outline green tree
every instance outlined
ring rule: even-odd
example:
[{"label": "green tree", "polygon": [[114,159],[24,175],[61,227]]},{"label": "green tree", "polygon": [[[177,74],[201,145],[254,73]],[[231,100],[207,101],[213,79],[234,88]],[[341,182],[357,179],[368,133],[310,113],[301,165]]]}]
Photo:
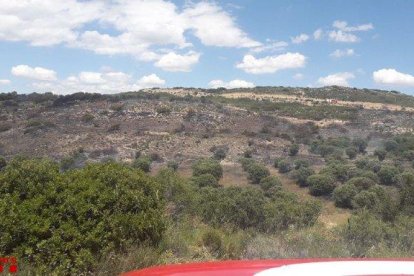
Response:
[{"label": "green tree", "polygon": [[357,148],[360,153],[364,153],[368,144],[366,140],[367,139],[359,138],[354,138],[352,142],[353,145]]},{"label": "green tree", "polygon": [[135,159],[132,165],[133,167],[141,170],[145,172],[150,172],[151,168],[151,164],[152,162],[151,158],[150,158],[146,156],[140,156],[139,158]]},{"label": "green tree", "polygon": [[379,161],[383,161],[385,158],[387,154],[387,151],[384,149],[377,149],[374,151],[374,155],[377,156],[377,157]]},{"label": "green tree", "polygon": [[390,186],[391,185],[395,185],[398,183],[399,177],[398,179],[399,171],[395,166],[391,166],[387,165],[381,168],[378,173],[378,176],[380,180],[381,184]]},{"label": "green tree", "polygon": [[299,145],[295,143],[293,144],[289,147],[289,154],[290,156],[294,156],[297,155],[298,151],[299,153]]},{"label": "green tree", "polygon": [[357,150],[355,148],[351,147],[350,147],[346,149],[345,151],[346,155],[350,158],[348,159],[354,159],[357,155]]},{"label": "green tree", "polygon": [[332,196],[336,206],[338,207],[345,208],[352,208],[352,201],[355,196],[358,192],[358,190],[354,185],[350,184],[345,184],[339,186],[334,189]]},{"label": "green tree", "polygon": [[217,180],[213,175],[209,174],[200,174],[202,175],[194,176],[193,175],[192,181],[199,187],[219,187],[219,184]]},{"label": "green tree", "polygon": [[262,178],[260,181],[260,185],[263,190],[266,191],[274,187],[278,187],[281,188],[282,186],[281,182],[279,178],[275,176],[269,176]]}]

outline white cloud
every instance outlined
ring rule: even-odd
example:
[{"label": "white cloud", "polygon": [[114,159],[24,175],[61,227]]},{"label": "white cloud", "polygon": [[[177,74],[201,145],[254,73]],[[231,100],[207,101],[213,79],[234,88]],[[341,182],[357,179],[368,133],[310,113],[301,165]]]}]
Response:
[{"label": "white cloud", "polygon": [[214,80],[210,81],[208,85],[212,88],[216,88],[223,87],[228,89],[237,88],[251,88],[255,87],[254,83],[246,81],[244,80],[237,79],[227,82],[220,80]]},{"label": "white cloud", "polygon": [[397,70],[393,69],[389,68],[391,69],[381,69],[374,72],[373,73],[373,78],[376,83],[390,85],[412,86],[414,86],[414,76],[409,74],[398,72]]},{"label": "white cloud", "polygon": [[301,73],[295,73],[297,74],[293,75],[293,78],[296,80],[302,80],[304,77],[305,76]]},{"label": "white cloud", "polygon": [[323,36],[323,31],[320,27],[319,29],[315,30],[313,34],[314,39],[316,40],[320,40]]},{"label": "white cloud", "polygon": [[108,70],[104,72],[81,72],[76,75],[72,75],[63,80],[35,82],[31,84],[33,88],[42,91],[51,91],[60,94],[67,94],[81,91],[90,92],[95,92],[104,94],[117,93],[127,91],[136,91],[144,88],[155,87],[160,87],[165,85],[165,80],[162,79],[155,74],[146,75],[136,80],[129,74],[122,72],[112,71]]},{"label": "white cloud", "polygon": [[249,38],[235,23],[234,19],[226,12],[216,4],[208,2],[201,2],[190,6],[183,11],[182,16],[184,17],[184,21],[187,27],[194,30],[194,35],[201,40],[204,45],[212,46],[231,47],[241,48],[242,47],[256,47],[262,44]]},{"label": "white cloud", "polygon": [[7,79],[0,79],[0,85],[7,85],[11,83],[11,81]]},{"label": "white cloud", "polygon": [[48,81],[52,81],[56,80],[56,72],[52,70],[40,67],[35,67],[33,68],[27,65],[20,65],[12,67],[11,72],[12,74],[16,76],[21,77],[38,80]]},{"label": "white cloud", "polygon": [[351,33],[344,32],[341,30],[332,30],[334,31],[330,31],[328,35],[329,35],[329,39],[336,42],[341,42],[354,43],[359,41],[359,38],[355,35]]},{"label": "white cloud", "polygon": [[[132,1],[122,0],[110,1],[92,0],[88,1],[78,0],[33,0],[31,1],[6,1],[0,5],[0,40],[13,41],[26,41],[32,45],[39,46],[48,46],[62,44],[67,47],[78,48],[92,51],[97,54],[108,55],[130,55],[142,61],[163,63],[165,49],[169,52],[193,46],[189,41],[189,36],[194,36],[200,40],[202,44],[209,46],[244,48],[260,47],[261,43],[250,38],[236,23],[236,19],[216,3],[204,1],[194,4],[187,0],[182,8],[170,1],[162,0],[148,0]],[[170,65],[166,68],[182,67],[179,63],[177,66]],[[177,62],[183,62],[178,57]]]},{"label": "white cloud", "polygon": [[186,53],[188,54],[183,55],[177,54],[173,52],[169,52],[169,53],[162,56],[155,64],[155,66],[159,67],[166,71],[179,72],[187,72],[191,71],[191,67],[198,62],[200,55],[199,53],[191,52]]},{"label": "white cloud", "polygon": [[260,46],[256,47],[250,49],[250,52],[254,53],[269,52],[277,52],[285,50],[285,48],[290,44],[284,41],[276,41],[268,40],[267,43]]},{"label": "white cloud", "polygon": [[335,20],[337,21],[334,21],[332,26],[335,28],[336,28],[345,32],[365,31],[371,30],[374,28],[372,23],[365,24],[354,26],[348,26],[348,23],[345,21]]},{"label": "white cloud", "polygon": [[273,73],[280,70],[296,68],[305,67],[306,57],[299,53],[287,53],[275,56],[268,56],[261,58],[256,58],[252,55],[245,55],[242,62],[236,65],[236,67],[248,73],[256,74]]},{"label": "white cloud", "polygon": [[340,50],[342,49],[336,49],[335,51],[330,54],[330,56],[335,58],[339,58],[347,56],[351,56],[355,55],[355,51],[352,49],[346,49]]},{"label": "white cloud", "polygon": [[351,32],[356,32],[367,31],[371,30],[374,28],[372,23],[365,24],[354,26],[349,26],[347,22],[346,21],[342,21],[336,20],[338,21],[334,21],[332,25],[335,29],[335,30],[330,31],[328,35],[330,40],[332,41],[339,42],[343,42],[354,43],[359,41],[359,38],[354,34]]},{"label": "white cloud", "polygon": [[349,86],[348,80],[351,79],[355,78],[354,74],[353,74],[349,72],[342,72],[340,73],[332,74],[325,77],[322,77],[318,79],[318,84],[325,86],[330,86],[334,85],[341,86]]},{"label": "white cloud", "polygon": [[297,44],[299,44],[305,42],[309,39],[309,36],[306,34],[303,33],[295,37],[291,37],[291,39],[292,43]]},{"label": "white cloud", "polygon": [[149,74],[151,75],[144,76],[138,80],[138,84],[144,88],[157,87],[163,86],[165,84],[165,80],[162,79],[155,74]]}]

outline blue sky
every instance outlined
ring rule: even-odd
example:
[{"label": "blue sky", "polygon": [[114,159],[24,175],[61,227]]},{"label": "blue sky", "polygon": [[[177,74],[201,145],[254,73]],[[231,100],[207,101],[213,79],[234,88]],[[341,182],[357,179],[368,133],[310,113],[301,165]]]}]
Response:
[{"label": "blue sky", "polygon": [[180,1],[146,0],[136,1],[33,0],[4,2],[0,8],[0,91],[5,92],[15,90],[22,93],[52,91],[62,94],[80,91],[111,93],[150,87],[247,87],[267,85],[282,86],[312,86],[339,85],[364,88],[392,89],[414,95],[414,41],[413,22],[414,1],[275,1],[253,0],[225,1]]}]

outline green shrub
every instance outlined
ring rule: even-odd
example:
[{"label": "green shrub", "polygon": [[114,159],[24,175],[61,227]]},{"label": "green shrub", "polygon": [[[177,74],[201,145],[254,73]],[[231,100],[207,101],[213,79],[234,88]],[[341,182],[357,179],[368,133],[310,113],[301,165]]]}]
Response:
[{"label": "green shrub", "polygon": [[151,168],[151,165],[152,161],[149,157],[145,156],[140,156],[139,158],[135,159],[132,165],[133,167],[141,170],[145,172],[150,172]]},{"label": "green shrub", "polygon": [[295,143],[296,144],[292,144],[289,148],[289,154],[290,156],[294,156],[297,155],[298,151],[299,153],[299,145]]},{"label": "green shrub", "polygon": [[394,140],[387,140],[386,142],[385,140],[384,147],[387,152],[393,151],[396,151],[397,150],[399,146],[397,142]]},{"label": "green shrub", "polygon": [[216,179],[217,181],[221,178],[223,174],[223,170],[219,162],[215,160],[211,159],[201,159],[194,163],[192,167],[193,171],[193,176],[199,176],[205,174],[209,174],[213,175]]},{"label": "green shrub", "polygon": [[405,172],[403,173],[401,178],[402,186],[400,192],[400,202],[402,210],[406,213],[412,215],[414,214],[414,174],[411,170],[411,172]]},{"label": "green shrub", "polygon": [[192,179],[193,183],[199,187],[219,187],[219,184],[217,180],[213,175],[209,174],[200,174],[202,175],[195,176],[194,175]]},{"label": "green shrub", "polygon": [[217,160],[221,160],[225,159],[227,153],[226,149],[222,148],[217,148],[214,152],[213,158]]},{"label": "green shrub", "polygon": [[346,155],[350,158],[348,159],[354,159],[357,155],[357,150],[355,148],[351,147],[350,147],[346,149],[345,151]]},{"label": "green shrub", "polygon": [[356,187],[359,191],[363,190],[367,190],[372,187],[376,185],[376,184],[372,179],[365,177],[356,177],[352,178],[345,183],[348,185],[352,185]]},{"label": "green shrub", "polygon": [[259,184],[262,179],[269,176],[270,174],[269,170],[263,165],[262,164],[254,163],[247,168],[248,177],[250,181],[254,184]]},{"label": "green shrub", "polygon": [[205,232],[204,232],[202,236],[202,241],[203,245],[209,249],[209,251],[213,253],[214,254],[219,254],[222,249],[223,245],[222,239],[220,233],[216,230],[209,230]]},{"label": "green shrub", "polygon": [[81,120],[82,122],[87,123],[92,122],[95,118],[93,114],[89,113],[84,113],[86,114],[82,115]]},{"label": "green shrub", "polygon": [[140,172],[119,164],[111,163],[104,163],[91,164],[82,169],[59,173],[58,164],[45,160],[14,159],[0,174],[0,214],[2,218],[0,222],[0,240],[0,253],[7,255],[14,255],[24,263],[29,263],[36,268],[36,273],[44,275],[52,274],[67,275],[89,274],[95,269],[100,258],[110,252],[120,252],[132,245],[147,244],[156,244],[161,240],[165,227],[163,200],[160,196],[160,185],[151,178]]},{"label": "green shrub", "polygon": [[7,162],[5,158],[2,156],[0,156],[0,170],[1,170],[7,166]]},{"label": "green shrub", "polygon": [[317,175],[312,175],[308,177],[307,181],[309,185],[310,191],[311,194],[315,196],[329,195],[334,190],[336,186],[335,183],[335,179],[331,175],[325,174],[315,174]]},{"label": "green shrub", "polygon": [[289,172],[292,168],[290,163],[289,162],[285,160],[281,160],[278,164],[278,169],[280,173],[285,173]]},{"label": "green shrub", "polygon": [[300,187],[306,187],[308,186],[308,182],[307,181],[308,177],[314,174],[315,173],[313,169],[308,167],[300,167],[300,168],[292,172],[292,178],[296,180],[296,181]]},{"label": "green shrub", "polygon": [[390,186],[391,185],[395,185],[398,183],[398,179],[399,171],[396,167],[387,165],[388,166],[384,166],[379,170],[378,175],[381,184]]},{"label": "green shrub", "polygon": [[364,153],[368,144],[366,140],[367,139],[359,138],[354,138],[352,142],[352,143],[357,149],[360,153]]},{"label": "green shrub", "polygon": [[199,198],[198,209],[200,215],[204,222],[209,223],[215,226],[221,226],[224,224],[228,224],[238,228],[246,229],[250,227],[257,228],[263,223],[264,217],[264,213],[263,209],[266,199],[262,190],[251,187],[230,187],[218,189],[208,187],[203,189],[199,192],[204,195]]},{"label": "green shrub", "polygon": [[374,209],[379,203],[379,199],[376,193],[372,191],[365,190],[360,192],[356,195],[354,197],[351,204],[354,209],[369,209],[367,210]]},{"label": "green shrub", "polygon": [[379,161],[383,161],[385,158],[387,154],[387,151],[384,149],[377,149],[374,151],[374,155],[377,156],[377,157]]},{"label": "green shrub", "polygon": [[165,115],[169,115],[171,112],[171,108],[167,106],[160,106],[156,108],[156,112],[159,114]]},{"label": "green shrub", "polygon": [[274,187],[278,187],[281,188],[281,182],[279,178],[275,176],[269,176],[262,178],[260,181],[260,185],[263,190],[266,191]]},{"label": "green shrub", "polygon": [[335,203],[335,206],[343,208],[352,208],[352,201],[355,196],[358,192],[358,189],[352,184],[346,184],[338,186],[334,190],[332,196]]},{"label": "green shrub", "polygon": [[175,160],[171,160],[167,162],[167,167],[173,170],[173,171],[177,171],[179,166],[178,162],[174,161]]},{"label": "green shrub", "polygon": [[300,159],[298,159],[294,161],[294,166],[295,170],[297,170],[303,167],[309,167],[310,165],[308,161],[306,160]]}]

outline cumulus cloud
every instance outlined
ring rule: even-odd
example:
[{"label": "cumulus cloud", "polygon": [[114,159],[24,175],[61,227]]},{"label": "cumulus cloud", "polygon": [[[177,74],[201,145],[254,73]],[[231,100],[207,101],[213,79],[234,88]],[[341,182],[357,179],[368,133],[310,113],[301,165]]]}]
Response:
[{"label": "cumulus cloud", "polygon": [[293,37],[291,37],[291,39],[292,43],[297,44],[299,44],[305,42],[309,39],[309,35],[303,33],[297,36]]},{"label": "cumulus cloud", "polygon": [[333,30],[328,33],[329,39],[336,42],[344,42],[351,43],[358,42],[359,40],[359,38],[355,35],[351,33],[344,32],[341,30]]},{"label": "cumulus cloud", "polygon": [[320,28],[314,31],[313,36],[315,40],[319,40],[322,39],[323,35],[323,30]]},{"label": "cumulus cloud", "polygon": [[388,69],[384,68],[386,69],[381,69],[374,72],[373,73],[373,78],[376,83],[390,85],[412,86],[414,86],[414,76],[409,74],[398,72],[397,70],[393,69]]},{"label": "cumulus cloud", "polygon": [[11,81],[7,79],[0,79],[0,85],[7,85],[11,83]]},{"label": "cumulus cloud", "polygon": [[155,64],[155,66],[159,67],[166,71],[177,72],[187,72],[191,71],[191,67],[198,62],[199,58],[200,58],[200,54],[195,52],[190,52],[186,54],[183,55],[177,54],[173,52],[169,52],[169,53],[162,56]]},{"label": "cumulus cloud", "polygon": [[138,79],[134,79],[132,75],[122,72],[121,72],[108,69],[103,72],[95,72],[87,71],[81,72],[76,75],[72,75],[64,79],[57,79],[53,81],[40,80],[32,83],[33,88],[43,92],[50,91],[60,94],[67,94],[81,91],[90,92],[94,92],[106,94],[128,91],[136,91],[145,88],[165,86],[165,81],[155,74],[145,75]]},{"label": "cumulus cloud", "polygon": [[254,83],[246,81],[244,80],[237,79],[227,82],[220,80],[214,80],[210,81],[208,85],[212,88],[216,88],[223,87],[228,89],[237,88],[251,88],[255,87]]},{"label": "cumulus cloud", "polygon": [[[198,3],[193,3],[189,1],[180,7],[170,1],[162,0],[119,1],[109,1],[93,0],[89,1],[77,0],[33,0],[31,1],[8,1],[0,5],[0,17],[3,21],[0,25],[0,40],[13,41],[26,41],[33,46],[48,46],[62,44],[68,47],[90,50],[97,54],[108,55],[130,55],[142,61],[164,63],[165,49],[170,52],[180,49],[193,46],[189,41],[189,36],[195,36],[203,44],[209,46],[244,48],[260,47],[261,43],[250,38],[237,24],[235,18],[216,3],[203,1]],[[176,62],[182,62],[181,58],[176,58]],[[168,69],[175,66],[168,65]]]},{"label": "cumulus cloud", "polygon": [[330,56],[335,58],[339,58],[347,56],[351,56],[355,55],[355,51],[352,49],[346,49],[340,50],[342,49],[336,49],[335,51],[330,54]]},{"label": "cumulus cloud", "polygon": [[252,55],[245,55],[242,62],[237,64],[236,67],[248,73],[257,74],[274,73],[280,70],[296,68],[305,67],[306,57],[299,53],[287,53],[285,54],[275,56],[268,56],[261,58],[256,58]]},{"label": "cumulus cloud", "polygon": [[159,87],[164,85],[165,84],[165,80],[162,79],[155,74],[149,74],[151,75],[144,76],[138,80],[138,85],[142,86],[144,88],[155,87]]},{"label": "cumulus cloud", "polygon": [[11,72],[14,76],[32,79],[46,81],[53,81],[57,79],[56,74],[56,72],[52,70],[40,67],[34,67],[34,68],[27,65],[18,65],[13,67],[12,66]]},{"label": "cumulus cloud", "polygon": [[322,85],[323,86],[330,86],[334,85],[341,86],[349,86],[348,80],[351,79],[355,78],[354,74],[353,74],[349,72],[342,72],[340,73],[332,74],[318,79],[318,84]]}]

